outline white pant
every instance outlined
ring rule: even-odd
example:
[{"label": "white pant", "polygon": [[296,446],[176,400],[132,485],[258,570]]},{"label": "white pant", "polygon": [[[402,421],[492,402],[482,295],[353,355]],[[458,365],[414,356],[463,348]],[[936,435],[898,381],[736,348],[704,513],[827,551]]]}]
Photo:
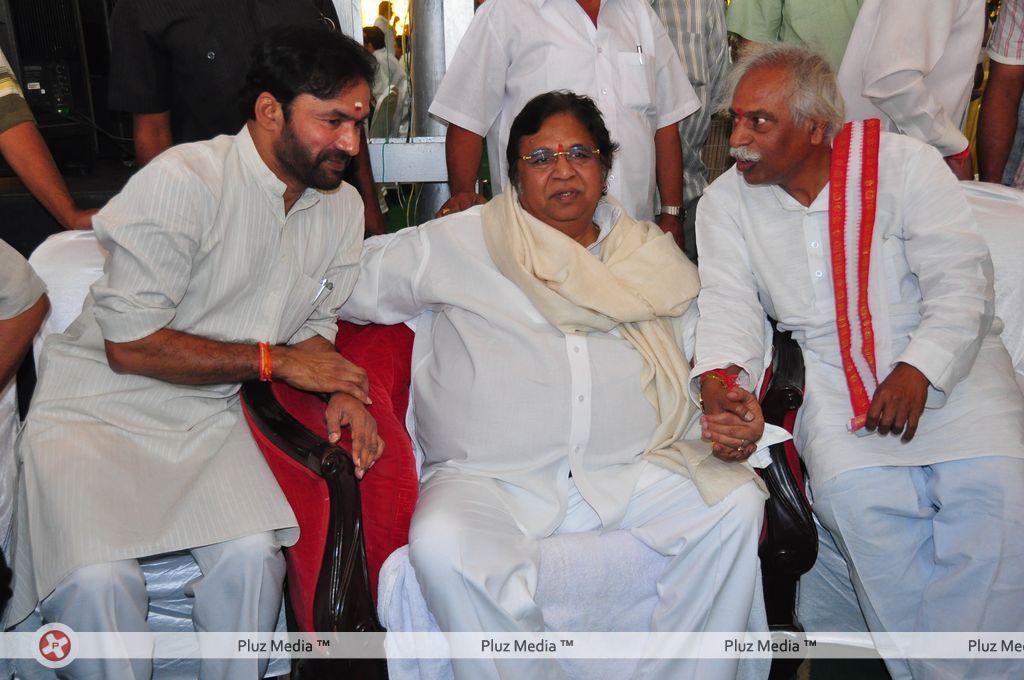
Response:
[{"label": "white pant", "polygon": [[[282,598],[282,586],[286,568],[280,546],[271,531],[190,550],[204,576],[190,584],[187,591],[194,595],[193,624],[197,632],[273,632],[277,621]],[[63,623],[76,631],[87,632],[103,631],[146,632],[148,600],[143,572],[136,559],[88,565],[78,569],[60,582],[54,592],[39,604],[44,621]],[[93,680],[122,679],[146,680],[152,675],[152,659],[77,659],[58,672],[58,677]],[[226,678],[250,680],[264,677],[269,658],[232,660],[204,659],[199,667],[203,680]]]},{"label": "white pant", "polygon": [[[815,514],[829,531],[850,567],[850,576],[869,629],[896,632],[964,631],[995,632],[1024,630],[1024,460],[1004,457],[987,457],[940,463],[928,466],[868,468],[846,472],[822,484],[812,483]],[[1024,664],[1019,660],[885,660],[893,679],[980,678],[1024,677]]]},{"label": "white pant", "polygon": [[[433,476],[422,488],[410,530],[410,558],[427,603],[442,631],[543,632],[544,623],[535,600],[539,558],[538,540],[525,535],[495,492],[496,482],[490,479],[446,474]],[[712,508],[707,506],[690,480],[650,464],[641,475],[621,525],[653,550],[673,556],[656,584],[659,598],[650,626],[651,631],[740,631],[746,628],[755,597],[760,598],[757,547],[763,513],[763,497],[752,483],[742,486]],[[558,663],[545,660],[507,661],[452,659],[456,679],[517,678],[564,678]],[[641,662],[635,678],[735,678],[737,660],[670,659]],[[555,534],[601,530],[601,521],[570,481],[567,516]],[[609,583],[608,588],[630,588],[629,583]],[[600,606],[600,602],[580,606]]]}]

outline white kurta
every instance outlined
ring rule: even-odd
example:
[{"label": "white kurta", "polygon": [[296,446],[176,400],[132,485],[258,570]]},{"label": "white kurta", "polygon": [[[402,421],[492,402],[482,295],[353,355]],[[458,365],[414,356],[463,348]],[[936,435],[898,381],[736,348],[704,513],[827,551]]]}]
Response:
[{"label": "white kurta", "polygon": [[645,0],[602,0],[596,28],[576,0],[501,0],[482,4],[461,42],[430,108],[430,114],[487,138],[488,156],[496,193],[507,185],[506,149],[511,122],[532,97],[553,90],[569,90],[594,99],[614,140],[621,146],[608,179],[608,192],[623,204],[629,214],[640,220],[653,220],[655,204],[655,130],[680,121],[700,106],[674,48],[655,12]]},{"label": "white kurta", "polygon": [[[15,382],[13,378],[7,385],[0,384],[0,550],[5,549],[8,542],[11,518],[14,510],[17,475],[14,454],[14,444],[19,424]],[[4,241],[0,240],[0,322],[15,318],[33,306],[45,292],[44,284],[21,255]],[[9,352],[10,348],[2,347],[0,353]]]},{"label": "white kurta", "polygon": [[390,92],[399,93],[408,87],[406,83],[407,75],[397,59],[385,50],[377,50],[372,54],[377,63],[377,72],[373,81],[372,94],[375,102],[379,105]]},{"label": "white kurta", "polygon": [[838,75],[839,86],[846,104],[846,121],[881,118],[884,129],[901,132],[934,146],[945,156],[957,154],[967,148],[968,140],[960,130],[970,98],[985,24],[985,2],[981,0],[863,0]]},{"label": "white kurta", "polygon": [[[442,474],[479,475],[500,480],[508,505],[525,532],[535,537],[550,535],[564,517],[570,469],[580,493],[595,508],[605,525],[613,528],[623,515],[645,461],[641,456],[656,426],[656,412],[640,390],[642,363],[639,353],[617,333],[562,334],[540,314],[519,287],[500,273],[487,253],[479,207],[396,234],[367,240],[360,279],[340,315],[351,320],[398,323],[432,311],[423,327],[418,325],[414,344],[411,411],[414,441],[423,458],[423,479]],[[601,203],[595,218],[605,232],[613,222],[612,209]]]},{"label": "white kurta", "polygon": [[920,369],[930,380],[929,401],[915,438],[905,445],[897,437],[857,436],[846,430],[852,413],[839,353],[828,238],[828,184],[807,209],[777,186],[750,186],[732,168],[709,187],[698,208],[697,231],[702,285],[694,373],[734,363],[756,376],[762,371],[762,325],[766,311],[800,343],[806,365],[806,391],[794,438],[813,479],[823,482],[847,470],[871,466],[920,465],[981,456],[1024,457],[1024,399],[1015,383],[1010,359],[997,334],[1000,322],[993,323],[992,264],[963,192],[934,149],[907,137],[883,133],[880,151],[877,212],[871,263],[872,312],[877,330],[887,331],[892,341],[878,351],[893,363],[879,365],[880,382],[895,362],[904,361]]},{"label": "white kurta", "polygon": [[[286,216],[283,201],[285,186],[263,163],[245,127],[239,134],[172,148],[141,170],[93,220],[100,244],[111,253],[103,277],[94,284],[82,314],[63,335],[51,336],[45,343],[39,381],[19,450],[23,464],[16,559],[16,604],[12,615],[24,614],[73,569],[87,564],[131,558],[210,544],[269,530],[288,530],[279,537],[286,546],[296,539],[294,516],[242,419],[237,384],[194,386],[174,385],[147,377],[113,373],[106,362],[103,339],[125,343],[167,328],[221,341],[294,343],[316,336],[334,339],[336,311],[354,283],[362,239],[362,204],[347,184],[330,194],[308,189]],[[333,292],[314,301],[323,277],[334,283]]]}]

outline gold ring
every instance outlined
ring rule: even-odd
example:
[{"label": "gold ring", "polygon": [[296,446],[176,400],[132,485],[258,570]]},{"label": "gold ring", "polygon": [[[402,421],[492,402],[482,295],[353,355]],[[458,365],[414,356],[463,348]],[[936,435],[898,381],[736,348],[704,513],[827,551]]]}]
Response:
[{"label": "gold ring", "polygon": [[441,211],[441,215],[443,216],[448,214],[452,211],[451,210],[450,208],[443,208]]}]

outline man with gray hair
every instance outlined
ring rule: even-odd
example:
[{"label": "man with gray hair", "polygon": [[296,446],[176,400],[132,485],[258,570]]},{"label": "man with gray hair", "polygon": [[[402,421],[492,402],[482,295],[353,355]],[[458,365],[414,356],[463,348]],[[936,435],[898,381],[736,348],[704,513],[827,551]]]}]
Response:
[{"label": "man with gray hair", "polygon": [[[763,371],[763,324],[770,315],[800,343],[806,365],[806,393],[794,435],[809,472],[814,511],[847,560],[863,614],[872,632],[1024,631],[1024,497],[1024,403],[993,312],[992,263],[964,195],[936,149],[909,137],[883,132],[877,119],[843,124],[844,110],[832,71],[823,57],[799,47],[774,45],[748,55],[734,70],[729,110],[736,123],[729,143],[737,164],[707,189],[696,214],[701,283],[693,389],[700,389],[707,414],[719,413],[725,405],[724,388],[705,372],[720,368],[750,384]],[[1009,677],[1019,675],[1019,659],[885,659],[893,678]],[[894,656],[912,656],[901,646]]]}]

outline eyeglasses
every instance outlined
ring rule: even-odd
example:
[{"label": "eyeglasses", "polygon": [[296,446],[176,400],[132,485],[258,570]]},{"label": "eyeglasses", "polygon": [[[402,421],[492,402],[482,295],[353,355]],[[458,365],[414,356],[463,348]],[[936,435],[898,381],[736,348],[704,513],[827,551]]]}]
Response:
[{"label": "eyeglasses", "polygon": [[590,148],[581,144],[577,144],[564,151],[554,151],[548,148],[539,148],[526,155],[520,156],[529,166],[540,169],[545,169],[553,167],[558,157],[563,156],[571,163],[575,165],[584,165],[593,160],[595,156],[600,155],[600,148]]}]

